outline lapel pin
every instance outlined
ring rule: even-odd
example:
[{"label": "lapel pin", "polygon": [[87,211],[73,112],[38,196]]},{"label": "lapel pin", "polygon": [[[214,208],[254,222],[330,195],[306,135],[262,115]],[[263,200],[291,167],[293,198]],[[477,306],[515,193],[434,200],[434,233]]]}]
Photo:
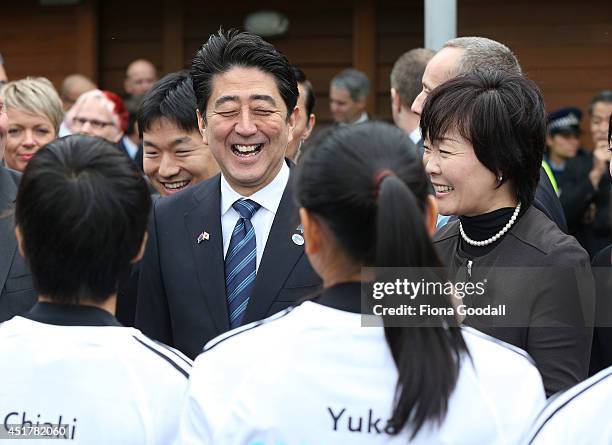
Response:
[{"label": "lapel pin", "polygon": [[203,232],[198,236],[197,241],[198,245],[199,244],[203,241],[206,240],[206,241],[209,240],[210,236],[208,232]]},{"label": "lapel pin", "polygon": [[300,246],[304,245],[304,240],[303,236],[302,236],[304,232],[303,225],[301,224],[295,228],[296,232],[300,232],[292,235],[292,240],[296,245]]},{"label": "lapel pin", "polygon": [[304,244],[304,239],[302,235],[296,233],[292,236],[292,240],[296,245],[301,246]]}]

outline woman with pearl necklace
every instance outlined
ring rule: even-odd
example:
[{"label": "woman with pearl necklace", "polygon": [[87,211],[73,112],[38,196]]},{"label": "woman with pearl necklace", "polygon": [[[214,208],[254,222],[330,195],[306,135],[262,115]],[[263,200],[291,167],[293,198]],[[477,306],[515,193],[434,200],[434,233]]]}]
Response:
[{"label": "woman with pearl necklace", "polygon": [[588,256],[574,238],[565,234],[541,212],[532,206],[545,144],[546,119],[543,98],[534,82],[502,72],[486,72],[457,77],[441,85],[430,93],[421,116],[421,128],[425,141],[424,165],[433,186],[440,215],[455,215],[459,218],[445,226],[433,236],[436,248],[455,281],[486,283],[486,291],[481,295],[467,295],[461,303],[469,307],[505,305],[504,317],[466,317],[463,322],[529,353],[540,371],[548,396],[582,381],[587,375],[592,335],[593,301],[592,279]]}]

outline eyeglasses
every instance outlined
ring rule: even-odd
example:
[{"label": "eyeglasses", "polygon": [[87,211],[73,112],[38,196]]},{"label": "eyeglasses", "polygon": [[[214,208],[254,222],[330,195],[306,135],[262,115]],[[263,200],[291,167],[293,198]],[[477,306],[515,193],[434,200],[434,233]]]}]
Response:
[{"label": "eyeglasses", "polygon": [[105,127],[110,125],[114,125],[114,123],[112,122],[107,122],[101,121],[94,119],[88,119],[77,117],[76,116],[73,120],[73,124],[77,127],[82,127],[87,123],[89,123],[92,128],[100,130],[104,129]]}]

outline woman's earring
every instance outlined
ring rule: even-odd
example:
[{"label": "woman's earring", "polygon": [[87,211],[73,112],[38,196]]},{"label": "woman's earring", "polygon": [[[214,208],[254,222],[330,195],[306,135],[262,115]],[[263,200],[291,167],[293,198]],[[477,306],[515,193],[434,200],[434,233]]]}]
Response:
[{"label": "woman's earring", "polygon": [[503,179],[503,178],[500,174],[497,179],[499,183],[501,183]]}]

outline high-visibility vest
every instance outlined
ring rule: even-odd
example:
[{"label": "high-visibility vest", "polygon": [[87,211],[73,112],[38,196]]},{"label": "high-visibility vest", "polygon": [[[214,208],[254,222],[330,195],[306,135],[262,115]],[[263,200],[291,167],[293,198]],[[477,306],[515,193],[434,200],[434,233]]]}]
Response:
[{"label": "high-visibility vest", "polygon": [[555,178],[551,168],[547,162],[543,159],[541,164],[545,171],[550,181],[557,196],[559,196],[559,192],[558,185]]}]

